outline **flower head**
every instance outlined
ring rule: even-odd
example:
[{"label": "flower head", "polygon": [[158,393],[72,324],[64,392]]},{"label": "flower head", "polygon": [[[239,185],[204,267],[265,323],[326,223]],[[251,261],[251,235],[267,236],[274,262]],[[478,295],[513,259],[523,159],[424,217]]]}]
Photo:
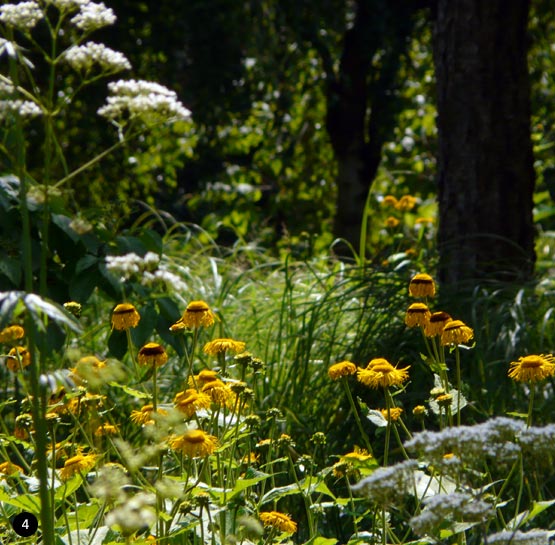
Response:
[{"label": "flower head", "polygon": [[382,358],[378,358],[371,361],[365,369],[358,369],[357,374],[358,381],[365,385],[375,389],[382,387],[396,386],[401,384],[408,379],[408,372],[409,366],[402,369],[398,369],[392,365],[386,360]]},{"label": "flower head", "polygon": [[414,297],[433,297],[435,294],[435,284],[433,278],[429,275],[425,273],[420,273],[413,276],[409,284],[409,294]]},{"label": "flower head", "polygon": [[275,511],[271,511],[269,512],[262,512],[259,516],[261,521],[265,527],[269,527],[274,528],[282,532],[295,533],[297,530],[297,525],[288,515]]},{"label": "flower head", "polygon": [[384,223],[387,228],[389,228],[393,229],[399,226],[400,222],[401,221],[393,216],[388,216],[390,217],[387,217]]},{"label": "flower head", "polygon": [[399,210],[404,212],[409,211],[415,207],[417,201],[416,198],[410,195],[405,195],[400,198],[395,207]]},{"label": "flower head", "polygon": [[[403,409],[398,407],[394,407],[389,409],[389,414],[387,409],[380,409],[380,412],[384,418],[385,419],[392,422],[395,422],[399,420],[403,411]],[[388,413],[390,418],[389,420],[388,418]]]},{"label": "flower head", "polygon": [[188,305],[181,318],[181,321],[185,327],[192,328],[205,327],[212,326],[215,321],[215,316],[206,302],[202,301],[191,301]]},{"label": "flower head", "polygon": [[35,27],[38,22],[45,16],[39,5],[36,1],[25,1],[14,4],[6,4],[0,7],[0,21],[7,25],[15,28],[24,32],[30,30]]},{"label": "flower head", "polygon": [[516,381],[523,382],[536,382],[555,375],[555,359],[553,355],[550,354],[546,355],[531,355],[520,357],[517,362],[511,362],[508,376]]},{"label": "flower head", "polygon": [[447,322],[451,320],[451,316],[443,311],[438,311],[432,313],[429,318],[428,322],[424,325],[424,332],[427,337],[432,337],[441,335]]},{"label": "flower head", "polygon": [[132,304],[123,303],[117,305],[112,312],[112,327],[117,330],[126,330],[132,327],[136,327],[140,320],[140,315],[136,309]]},{"label": "flower head", "polygon": [[108,424],[102,424],[95,430],[94,435],[98,437],[106,436],[110,435],[114,435],[118,433],[118,428],[116,425]]},{"label": "flower head", "polygon": [[71,23],[83,31],[88,32],[107,26],[114,24],[116,20],[116,16],[111,8],[107,8],[105,4],[101,2],[99,3],[91,1],[88,1],[81,4],[79,12],[71,19]]},{"label": "flower head", "polygon": [[127,58],[121,53],[105,46],[104,44],[92,42],[84,43],[86,44],[71,47],[64,52],[63,58],[75,71],[88,73],[94,66],[107,73],[113,73],[131,69],[131,65]]},{"label": "flower head", "polygon": [[225,353],[228,351],[232,351],[236,353],[244,352],[245,348],[245,343],[241,341],[236,341],[232,339],[226,338],[220,338],[209,342],[204,345],[203,352],[214,356],[221,353]]},{"label": "flower head", "polygon": [[199,429],[194,429],[188,431],[181,435],[171,438],[169,443],[171,450],[181,451],[185,456],[192,457],[202,457],[212,454],[218,445],[217,438]]},{"label": "flower head", "polygon": [[405,317],[405,324],[409,327],[425,327],[428,322],[431,315],[429,308],[423,303],[413,303],[408,307]]},{"label": "flower head", "polygon": [[198,410],[210,408],[212,401],[210,396],[203,392],[199,392],[195,389],[189,389],[177,393],[174,398],[174,403],[177,409],[182,412],[188,417],[193,416]]},{"label": "flower head", "polygon": [[449,320],[445,325],[441,337],[441,345],[447,345],[468,343],[473,338],[474,334],[473,330],[461,321],[459,320]]},{"label": "flower head", "polygon": [[[147,404],[142,407],[138,410],[134,410],[131,412],[130,419],[133,423],[141,425],[145,425],[152,424],[154,421],[152,417],[153,409],[153,404]],[[157,414],[162,416],[167,415],[167,411],[163,409],[157,409]]]},{"label": "flower head", "polygon": [[398,200],[392,195],[386,195],[381,202],[381,206],[386,207],[392,207],[390,206],[396,207],[398,203]]},{"label": "flower head", "polygon": [[93,468],[97,460],[97,456],[93,454],[83,455],[84,454],[79,454],[67,460],[60,472],[60,476],[63,481],[67,480],[77,473],[86,473]]},{"label": "flower head", "polygon": [[7,475],[11,475],[15,473],[24,473],[24,469],[19,466],[9,461],[5,461],[5,462],[0,463],[0,474]]},{"label": "flower head", "polygon": [[355,364],[346,360],[335,364],[329,367],[328,372],[329,377],[333,380],[337,380],[342,377],[352,375],[356,373],[357,369]]},{"label": "flower head", "polygon": [[138,356],[138,364],[145,366],[154,366],[159,367],[163,365],[168,361],[168,357],[164,347],[157,343],[151,343],[153,342],[145,344],[139,351]]},{"label": "flower head", "polygon": [[20,346],[16,346],[10,350],[6,358],[6,365],[10,370],[15,372],[31,364],[31,356],[29,351],[24,347]]},{"label": "flower head", "polygon": [[5,328],[0,332],[0,343],[11,343],[24,337],[25,332],[22,326],[17,325],[13,325]]}]

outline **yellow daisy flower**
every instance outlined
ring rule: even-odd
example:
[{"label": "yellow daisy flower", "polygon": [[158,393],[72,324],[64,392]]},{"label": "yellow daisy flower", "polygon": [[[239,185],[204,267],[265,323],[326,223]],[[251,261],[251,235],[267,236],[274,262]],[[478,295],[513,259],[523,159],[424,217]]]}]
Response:
[{"label": "yellow daisy flower", "polygon": [[9,461],[5,461],[5,462],[0,463],[0,474],[7,475],[11,475],[15,473],[24,473],[24,469],[19,466]]},{"label": "yellow daisy flower", "polygon": [[473,330],[461,321],[459,320],[449,320],[445,325],[441,337],[441,344],[445,346],[446,345],[467,343],[473,338],[474,334]]},{"label": "yellow daisy flower", "polygon": [[226,338],[219,338],[221,339],[216,339],[205,344],[203,351],[205,353],[214,356],[221,353],[225,353],[228,351],[232,351],[236,353],[244,352],[246,344],[241,341],[236,341],[232,339]]},{"label": "yellow daisy flower", "polygon": [[509,377],[516,381],[523,382],[536,382],[555,375],[555,360],[554,356],[550,354],[546,355],[531,355],[520,357],[518,361],[510,363]]},{"label": "yellow daisy flower", "polygon": [[433,278],[429,274],[423,273],[419,273],[412,277],[409,284],[409,294],[414,297],[433,297],[436,291],[435,284]]},{"label": "yellow daisy flower", "polygon": [[16,325],[12,325],[3,329],[0,333],[0,343],[11,343],[24,337],[25,332],[22,326]]},{"label": "yellow daisy flower", "polygon": [[94,466],[98,456],[91,454],[86,455],[80,454],[68,459],[64,464],[64,467],[60,471],[60,477],[63,481],[67,480],[77,473],[88,473]]},{"label": "yellow daisy flower", "polygon": [[188,417],[192,417],[199,409],[208,409],[211,404],[211,396],[193,389],[189,389],[177,393],[174,398],[174,403],[177,409],[184,413]]},{"label": "yellow daisy flower", "polygon": [[357,374],[358,381],[367,386],[376,389],[380,387],[398,386],[408,379],[408,372],[409,366],[402,369],[398,369],[382,358],[379,358],[378,364],[373,359],[365,369],[358,369]]},{"label": "yellow daisy flower", "polygon": [[157,343],[151,342],[146,344],[139,350],[137,359],[139,364],[145,366],[154,366],[159,367],[163,365],[168,361],[168,357],[164,347]]},{"label": "yellow daisy flower", "polygon": [[384,223],[387,228],[389,228],[393,229],[399,226],[400,222],[400,220],[392,216],[388,216],[384,222]]},{"label": "yellow daisy flower", "polygon": [[372,454],[369,454],[367,450],[355,445],[354,450],[344,455],[339,456],[342,459],[346,459],[352,461],[352,460],[363,462],[373,458]]},{"label": "yellow daisy flower", "polygon": [[392,195],[386,195],[383,199],[381,203],[381,206],[386,207],[396,207],[398,203],[398,200]]},{"label": "yellow daisy flower", "polygon": [[30,353],[26,348],[21,346],[18,346],[11,349],[6,357],[6,364],[9,370],[15,372],[20,370],[30,365],[31,363],[31,357]]},{"label": "yellow daisy flower", "polygon": [[203,430],[197,429],[190,430],[179,436],[176,436],[170,439],[169,445],[172,450],[181,451],[185,456],[192,457],[201,457],[209,455],[213,453],[217,447],[217,438],[204,432]]},{"label": "yellow daisy flower", "polygon": [[185,327],[190,328],[207,327],[213,325],[215,321],[215,316],[205,301],[191,301],[188,305],[181,318],[181,321]]},{"label": "yellow daisy flower", "polygon": [[[398,421],[400,417],[403,412],[403,409],[398,407],[393,407],[392,409],[391,407],[389,412],[391,421],[394,422]],[[385,419],[388,420],[388,410],[386,409],[380,409],[380,412]]]},{"label": "yellow daisy flower", "polygon": [[352,375],[356,373],[357,369],[355,364],[346,360],[335,364],[329,367],[328,372],[329,377],[333,380],[337,380],[342,377]]},{"label": "yellow daisy flower", "polygon": [[114,435],[118,433],[118,428],[116,425],[108,424],[101,424],[95,431],[94,435],[98,437],[106,436],[110,435]]},{"label": "yellow daisy flower", "polygon": [[269,527],[277,529],[282,532],[293,533],[297,532],[297,524],[287,515],[279,512],[273,511],[268,512],[264,512],[260,513],[259,517],[261,521],[265,527]]},{"label": "yellow daisy flower", "polygon": [[432,313],[429,318],[428,322],[424,325],[424,332],[427,337],[432,337],[441,335],[447,322],[451,320],[451,316],[447,313],[443,311],[438,311]]},{"label": "yellow daisy flower", "polygon": [[417,201],[416,198],[410,195],[405,195],[401,197],[396,205],[396,208],[401,211],[406,212],[404,211],[409,211],[415,207]]},{"label": "yellow daisy flower", "polygon": [[[138,410],[134,410],[131,412],[130,419],[133,423],[140,425],[145,425],[153,423],[152,415],[153,411],[153,404],[147,404],[142,407]],[[157,414],[162,416],[167,415],[167,411],[163,409],[158,409]]]},{"label": "yellow daisy flower", "polygon": [[201,392],[210,396],[213,402],[222,405],[232,408],[236,397],[232,390],[224,383],[220,380],[217,379],[212,381],[204,383],[201,389]]},{"label": "yellow daisy flower", "polygon": [[409,327],[425,327],[429,320],[431,315],[429,308],[423,303],[414,303],[409,306],[406,312],[405,319],[405,324]]},{"label": "yellow daisy flower", "polygon": [[136,327],[140,320],[140,315],[133,304],[123,303],[117,305],[112,312],[112,318],[111,320],[113,329],[120,330],[125,330]]}]

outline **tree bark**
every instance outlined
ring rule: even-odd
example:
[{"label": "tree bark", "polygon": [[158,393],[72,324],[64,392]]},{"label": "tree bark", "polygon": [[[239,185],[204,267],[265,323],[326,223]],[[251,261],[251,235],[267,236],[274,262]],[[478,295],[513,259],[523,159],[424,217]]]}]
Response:
[{"label": "tree bark", "polygon": [[527,60],[527,28],[529,0],[438,0],[434,34],[434,59],[436,72],[439,144],[438,172],[439,225],[438,238],[440,279],[445,286],[486,278],[511,281],[528,277],[533,273],[535,258],[532,210],[535,177],[530,129],[530,95]]}]

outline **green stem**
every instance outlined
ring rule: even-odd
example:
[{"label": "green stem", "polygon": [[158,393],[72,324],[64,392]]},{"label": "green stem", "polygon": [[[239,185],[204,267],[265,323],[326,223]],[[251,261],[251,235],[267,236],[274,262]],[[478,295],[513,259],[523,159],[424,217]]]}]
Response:
[{"label": "green stem", "polygon": [[367,450],[369,454],[373,454],[373,453],[368,436],[364,430],[361,422],[360,417],[351,392],[347,381],[347,377],[341,377],[341,381],[345,390],[358,428]]},{"label": "green stem", "polygon": [[460,347],[456,346],[455,351],[456,366],[457,398],[457,426],[461,426],[461,416],[460,412],[461,408],[460,406],[461,394],[461,378],[460,357],[460,353],[459,348]]},{"label": "green stem", "polygon": [[533,409],[535,394],[535,386],[533,382],[530,382],[530,393],[528,410],[527,421],[527,426],[528,428],[532,426],[533,416]]}]

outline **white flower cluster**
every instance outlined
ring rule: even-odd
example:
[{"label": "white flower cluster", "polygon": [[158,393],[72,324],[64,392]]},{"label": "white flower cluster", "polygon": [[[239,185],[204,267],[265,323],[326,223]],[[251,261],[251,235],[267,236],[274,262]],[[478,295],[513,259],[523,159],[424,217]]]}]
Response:
[{"label": "white flower cluster", "polygon": [[478,499],[471,495],[466,493],[453,492],[448,494],[439,494],[422,500],[425,508],[420,514],[410,519],[409,523],[414,532],[419,535],[432,534],[448,520],[455,522],[482,522],[494,514],[494,510],[491,504]]},{"label": "white flower cluster", "polygon": [[128,534],[147,527],[148,529],[156,520],[156,516],[153,507],[156,502],[156,495],[139,492],[125,503],[111,511],[106,517],[106,526],[112,526],[117,525],[123,533]]},{"label": "white flower cluster", "polygon": [[4,97],[12,95],[15,93],[15,88],[11,82],[12,81],[1,81],[0,79],[0,97]]},{"label": "white flower cluster", "polygon": [[42,114],[42,111],[38,105],[31,101],[27,101],[16,99],[10,100],[0,100],[0,120],[6,118],[11,114],[16,113],[23,117],[34,117]]},{"label": "white flower cluster", "polygon": [[39,20],[43,18],[44,14],[37,2],[33,1],[27,1],[14,4],[6,4],[0,7],[0,21],[21,31],[28,31],[35,27]]},{"label": "white flower cluster", "polygon": [[146,271],[154,271],[158,266],[161,258],[153,252],[147,252],[144,257],[142,257],[134,253],[130,253],[120,256],[106,256],[106,265],[108,270],[113,273],[120,275],[122,281],[128,280],[131,276],[142,274]]},{"label": "white flower cluster", "polygon": [[126,114],[131,118],[145,118],[149,119],[170,118],[185,119],[190,117],[190,111],[184,107],[177,97],[176,93],[157,83],[140,80],[121,80],[108,84],[110,95],[107,99],[107,104],[98,110],[98,114],[111,120],[121,119]]},{"label": "white flower cluster", "polygon": [[441,431],[434,432],[430,431],[424,431],[414,435],[412,439],[405,443],[405,447],[418,452],[435,461],[440,461],[446,453],[453,453],[462,460],[467,461],[481,459],[485,456],[495,458],[499,461],[506,460],[513,460],[520,453],[520,447],[517,443],[517,437],[526,427],[525,423],[505,417],[498,417],[473,426],[461,426],[454,428],[447,428]]},{"label": "white flower cluster", "polygon": [[389,505],[403,498],[402,497],[415,491],[415,472],[418,466],[417,462],[413,460],[408,460],[391,466],[380,468],[374,471],[370,476],[363,479],[351,487],[354,492],[362,494],[370,498],[379,505]]},{"label": "white flower cluster", "polygon": [[114,50],[102,44],[89,41],[83,45],[70,47],[64,54],[63,57],[76,71],[90,71],[94,65],[98,65],[103,71],[113,73],[125,70],[131,69],[131,65],[127,58],[120,52]]},{"label": "white flower cluster", "polygon": [[547,545],[553,533],[552,531],[534,529],[526,532],[522,532],[518,530],[510,531],[502,531],[488,536],[487,541],[488,544],[497,545]]},{"label": "white flower cluster", "polygon": [[90,32],[100,28],[114,24],[116,20],[116,16],[111,8],[107,8],[104,3],[100,2],[100,3],[88,1],[79,4],[80,10],[70,21],[80,29],[86,32]]},{"label": "white flower cluster", "polygon": [[91,0],[46,0],[48,4],[55,6],[59,10],[63,12],[72,10],[77,9],[86,4]]},{"label": "white flower cluster", "polygon": [[525,453],[530,453],[537,458],[544,458],[547,460],[553,456],[553,447],[555,444],[555,424],[550,424],[543,427],[531,427],[523,430],[519,437],[519,441]]}]

